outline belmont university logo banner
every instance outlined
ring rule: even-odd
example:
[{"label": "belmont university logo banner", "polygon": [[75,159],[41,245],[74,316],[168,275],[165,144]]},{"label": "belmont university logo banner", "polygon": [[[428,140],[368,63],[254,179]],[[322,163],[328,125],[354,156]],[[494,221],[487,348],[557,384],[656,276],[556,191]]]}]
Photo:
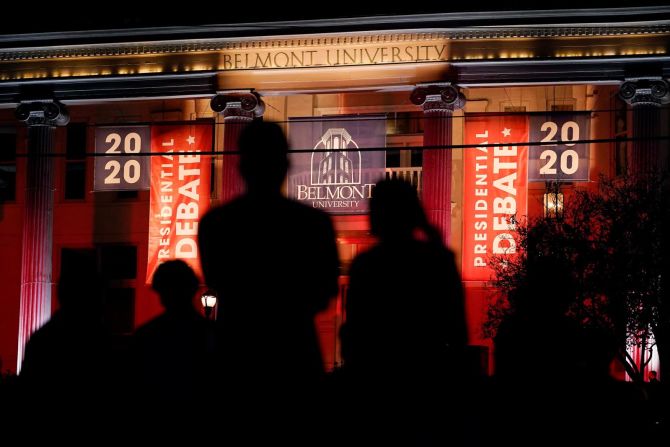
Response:
[{"label": "belmont university logo banner", "polygon": [[[334,214],[366,213],[368,209],[368,201],[375,183],[385,176],[385,145],[386,125],[385,116],[366,116],[364,117],[326,117],[292,118],[289,123],[289,138],[293,150],[311,150],[309,152],[290,153],[290,165],[288,179],[288,195],[293,199],[312,207],[321,209]],[[379,152],[360,150],[368,148],[380,148]]]}]

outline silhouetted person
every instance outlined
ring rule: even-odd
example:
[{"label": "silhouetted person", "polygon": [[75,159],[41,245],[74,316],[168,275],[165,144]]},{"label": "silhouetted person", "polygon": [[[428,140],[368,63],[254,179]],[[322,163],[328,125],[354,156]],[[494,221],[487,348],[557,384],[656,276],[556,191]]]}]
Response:
[{"label": "silhouetted person", "polygon": [[[539,256],[528,262],[525,281],[518,289],[513,291],[509,299],[513,312],[501,322],[495,338],[495,365],[496,377],[505,382],[516,381],[531,382],[536,379],[542,383],[559,379],[563,381],[578,374],[576,368],[579,357],[578,335],[579,327],[566,313],[570,302],[574,301],[575,287],[567,261]],[[527,376],[529,355],[531,356],[533,368],[543,372],[540,376]]]},{"label": "silhouetted person", "polygon": [[[498,386],[498,402],[493,407],[494,428],[490,432],[497,434],[493,439],[504,445],[536,445],[543,443],[548,433],[553,433],[553,441],[559,444],[590,445],[619,445],[631,431],[639,430],[643,407],[640,394],[627,384],[618,382],[610,376],[609,369],[617,350],[617,341],[607,330],[596,327],[581,327],[569,314],[569,304],[575,300],[576,284],[569,261],[558,255],[535,255],[529,251],[525,282],[509,296],[513,311],[501,324],[495,338],[496,382]],[[516,404],[517,412],[505,411],[513,400]],[[527,372],[529,366],[542,373],[529,376]],[[630,408],[640,409],[631,415]]]},{"label": "silhouetted person", "polygon": [[[565,314],[576,293],[569,263],[557,257],[535,256],[527,262],[527,268],[523,283],[507,297],[512,311],[501,323],[494,338],[495,350],[495,379],[498,386],[497,405],[491,415],[496,428],[492,430],[493,440],[505,445],[510,442],[527,446],[543,442],[541,436],[550,430],[563,430],[555,436],[561,436],[574,429],[574,418],[567,413],[560,412],[557,405],[567,405],[564,399],[569,393],[574,399],[577,385],[585,378],[579,364],[581,350],[578,325]],[[519,411],[513,412],[504,411],[511,401],[518,403]],[[529,366],[542,374],[527,375]]]},{"label": "silhouetted person", "polygon": [[[650,413],[650,418],[656,423],[665,425],[665,419],[668,410],[665,407],[667,396],[665,396],[663,384],[658,379],[656,371],[650,370],[648,373],[648,381],[646,384],[646,390]],[[667,427],[663,427],[667,432]]]},{"label": "silhouetted person", "polygon": [[444,246],[437,230],[428,223],[415,189],[409,183],[399,180],[383,180],[375,186],[370,203],[371,232],[380,239],[378,244],[355,259],[350,270],[350,285],[346,305],[346,322],[341,331],[344,366],[353,388],[353,399],[359,403],[350,406],[360,410],[358,424],[372,411],[369,421],[382,420],[383,424],[364,428],[378,442],[399,442],[403,445],[430,445],[444,443],[446,438],[439,436],[440,424],[448,422],[442,409],[457,405],[446,390],[461,378],[455,372],[463,368],[461,361],[467,337],[461,284],[452,253]]},{"label": "silhouetted person", "polygon": [[[218,319],[220,323],[224,380],[223,386],[224,399],[237,396],[249,406],[255,401],[272,402],[280,393],[285,398],[301,394],[317,383],[323,374],[323,363],[314,321],[315,314],[325,309],[337,292],[338,260],[332,224],[325,213],[285,198],[281,190],[288,169],[287,140],[277,124],[257,121],[246,127],[239,138],[240,172],[246,184],[246,193],[228,204],[210,211],[203,218],[199,227],[199,244],[206,283],[219,292]],[[258,404],[256,412],[264,407]]]},{"label": "silhouetted person", "polygon": [[32,335],[27,343],[19,378],[22,394],[26,395],[24,402],[37,402],[46,407],[71,405],[75,412],[84,407],[95,407],[104,405],[108,400],[113,378],[110,374],[110,347],[109,338],[103,324],[103,303],[101,282],[96,270],[95,260],[83,254],[72,255],[71,262],[62,270],[58,286],[59,309],[54,313],[49,321]]},{"label": "silhouetted person", "polygon": [[573,390],[569,390],[559,399],[558,406],[562,401],[572,403],[576,409],[563,427],[570,427],[582,436],[573,436],[572,439],[579,439],[590,445],[627,445],[638,441],[640,432],[653,433],[649,430],[654,428],[653,419],[649,411],[645,406],[645,396],[643,390],[635,383],[616,380],[610,373],[610,367],[623,343],[621,339],[617,340],[609,331],[598,327],[589,327],[581,329],[578,343],[581,348],[578,372],[581,376]]},{"label": "silhouetted person", "polygon": [[[3,360],[0,355],[0,401],[5,402],[12,404],[14,401],[9,399],[10,391],[9,387],[11,384],[11,376],[9,371],[5,372],[3,368]],[[0,415],[2,414],[0,411]]]},{"label": "silhouetted person", "polygon": [[209,395],[208,382],[214,378],[214,372],[211,367],[214,354],[214,344],[213,329],[210,324],[194,307],[193,299],[199,287],[199,280],[191,268],[182,260],[171,260],[163,263],[157,268],[152,279],[152,288],[158,293],[165,312],[137,329],[133,338],[132,351],[132,363],[136,392],[140,400],[149,405],[171,403],[177,404],[190,403],[200,400]]}]

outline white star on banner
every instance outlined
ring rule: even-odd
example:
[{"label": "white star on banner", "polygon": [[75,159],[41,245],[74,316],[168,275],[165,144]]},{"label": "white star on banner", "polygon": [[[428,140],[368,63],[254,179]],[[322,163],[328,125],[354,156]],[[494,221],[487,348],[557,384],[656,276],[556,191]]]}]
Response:
[{"label": "white star on banner", "polygon": [[504,135],[503,136],[507,137],[511,136],[511,129],[507,128],[503,128],[505,129],[500,132]]},{"label": "white star on banner", "polygon": [[191,145],[195,143],[195,138],[196,137],[188,135],[190,136],[187,139],[188,144]]}]

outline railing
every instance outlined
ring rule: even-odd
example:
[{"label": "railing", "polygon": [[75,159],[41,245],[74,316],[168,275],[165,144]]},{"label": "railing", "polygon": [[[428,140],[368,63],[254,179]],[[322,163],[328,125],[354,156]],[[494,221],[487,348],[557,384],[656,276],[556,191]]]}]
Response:
[{"label": "railing", "polygon": [[422,167],[397,167],[395,168],[386,168],[386,179],[393,179],[400,178],[410,183],[420,192],[422,189]]}]

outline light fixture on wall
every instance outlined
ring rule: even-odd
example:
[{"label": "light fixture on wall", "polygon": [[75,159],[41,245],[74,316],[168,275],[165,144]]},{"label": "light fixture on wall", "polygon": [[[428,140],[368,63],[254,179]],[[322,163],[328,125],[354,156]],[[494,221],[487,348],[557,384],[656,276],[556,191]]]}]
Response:
[{"label": "light fixture on wall", "polygon": [[544,218],[559,219],[563,218],[564,208],[564,196],[560,189],[560,184],[556,181],[547,181],[546,186],[543,203],[544,205]]},{"label": "light fixture on wall", "polygon": [[201,297],[201,303],[204,309],[205,315],[208,320],[213,313],[212,312],[215,307],[217,303],[217,296],[215,292],[210,289],[203,293]]}]

